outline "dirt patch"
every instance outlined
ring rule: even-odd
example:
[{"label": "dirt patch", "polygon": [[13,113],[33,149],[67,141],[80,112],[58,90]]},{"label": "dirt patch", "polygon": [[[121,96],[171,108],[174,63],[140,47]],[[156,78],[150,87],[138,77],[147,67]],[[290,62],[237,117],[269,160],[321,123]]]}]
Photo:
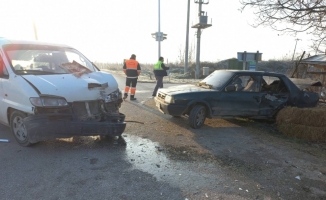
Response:
[{"label": "dirt patch", "polygon": [[[326,147],[324,144],[309,142],[286,135],[279,132],[277,123],[258,121],[243,118],[225,119],[207,119],[204,126],[200,129],[190,129],[186,117],[176,118],[165,115],[159,115],[165,122],[165,126],[154,131],[158,133],[146,137],[148,137],[155,140],[162,144],[163,150],[171,160],[180,161],[184,163],[203,163],[214,166],[212,169],[223,169],[230,179],[237,180],[234,182],[235,186],[225,184],[222,190],[224,191],[228,188],[233,191],[245,188],[249,191],[247,195],[253,194],[247,199],[323,199],[326,194],[324,189],[325,183],[325,153]],[[156,109],[153,99],[150,99],[143,105]]]}]

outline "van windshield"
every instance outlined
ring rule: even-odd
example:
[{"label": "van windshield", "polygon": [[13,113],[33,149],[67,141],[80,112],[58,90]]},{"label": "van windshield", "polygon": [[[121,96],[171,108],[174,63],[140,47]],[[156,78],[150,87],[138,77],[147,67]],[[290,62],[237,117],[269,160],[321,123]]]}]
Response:
[{"label": "van windshield", "polygon": [[16,74],[32,74],[36,75],[43,74],[65,74],[70,73],[80,75],[87,73],[93,72],[98,70],[88,59],[75,49],[64,47],[44,45],[18,44],[12,44],[4,46],[5,53],[13,69]]}]

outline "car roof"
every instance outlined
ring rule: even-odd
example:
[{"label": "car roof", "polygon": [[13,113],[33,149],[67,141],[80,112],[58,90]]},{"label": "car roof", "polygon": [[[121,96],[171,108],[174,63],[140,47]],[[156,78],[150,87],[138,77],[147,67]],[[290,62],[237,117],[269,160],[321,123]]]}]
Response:
[{"label": "car roof", "polygon": [[[242,73],[250,75],[255,75],[270,76],[286,76],[283,74],[272,72],[263,71],[259,71],[243,70],[231,70],[225,69],[223,70],[222,71],[227,71],[232,72],[236,74],[238,73]],[[221,71],[222,70],[215,70],[217,71]]]},{"label": "car roof", "polygon": [[70,47],[70,46],[63,44],[57,44],[53,43],[45,42],[34,40],[22,40],[12,39],[1,37],[0,38],[0,46],[2,46],[8,44],[26,44],[43,45],[57,46],[66,47]]}]

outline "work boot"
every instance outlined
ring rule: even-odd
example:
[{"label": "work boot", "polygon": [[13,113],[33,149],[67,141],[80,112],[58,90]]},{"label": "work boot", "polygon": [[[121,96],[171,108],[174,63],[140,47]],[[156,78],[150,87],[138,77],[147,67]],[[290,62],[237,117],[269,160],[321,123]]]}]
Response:
[{"label": "work boot", "polygon": [[136,100],[136,99],[133,94],[132,96],[131,94],[130,99],[131,100]]},{"label": "work boot", "polygon": [[126,94],[125,92],[123,99],[124,100],[126,100],[128,96],[127,92]]}]

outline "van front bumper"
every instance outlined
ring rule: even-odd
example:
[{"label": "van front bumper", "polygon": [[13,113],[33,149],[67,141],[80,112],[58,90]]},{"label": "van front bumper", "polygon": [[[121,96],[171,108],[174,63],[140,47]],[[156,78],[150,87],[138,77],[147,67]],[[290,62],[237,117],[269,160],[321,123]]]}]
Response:
[{"label": "van front bumper", "polygon": [[87,120],[83,121],[79,120],[71,114],[45,114],[35,115],[29,116],[24,119],[24,123],[29,139],[31,143],[35,143],[46,139],[61,138],[68,138],[74,136],[93,136],[97,135],[106,136],[121,136],[125,129],[126,125],[124,121],[125,115],[121,113],[111,115],[107,115],[105,119],[99,120]]}]

